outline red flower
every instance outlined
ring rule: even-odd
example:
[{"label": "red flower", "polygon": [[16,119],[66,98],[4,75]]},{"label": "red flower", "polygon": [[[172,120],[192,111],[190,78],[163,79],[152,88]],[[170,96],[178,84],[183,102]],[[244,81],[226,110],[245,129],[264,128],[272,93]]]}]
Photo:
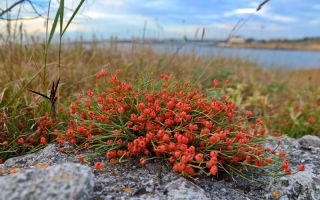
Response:
[{"label": "red flower", "polygon": [[119,75],[121,72],[121,70],[117,69],[115,72],[116,75]]},{"label": "red flower", "polygon": [[301,164],[298,166],[298,170],[300,171],[304,171],[305,169],[305,165]]},{"label": "red flower", "polygon": [[116,157],[117,154],[115,150],[111,150],[113,151],[109,151],[106,153],[106,157],[109,159]]},{"label": "red flower", "polygon": [[96,162],[94,165],[94,169],[97,170],[102,170],[104,168],[104,164],[101,162]]},{"label": "red flower", "polygon": [[312,125],[315,121],[315,117],[309,117],[307,121],[308,125]]},{"label": "red flower", "polygon": [[146,162],[146,159],[142,157],[141,159],[140,157],[140,161],[139,161],[141,166],[145,166]]},{"label": "red flower", "polygon": [[210,172],[212,175],[216,175],[218,171],[218,167],[215,165],[211,167]]},{"label": "red flower", "polygon": [[188,165],[185,167],[185,172],[189,175],[191,176],[194,175],[195,172],[192,166]]},{"label": "red flower", "polygon": [[289,162],[290,161],[286,160],[282,162],[281,167],[285,170],[289,168]]},{"label": "red flower", "polygon": [[96,76],[96,78],[99,78],[97,79],[107,76],[108,72],[104,71],[99,72]]},{"label": "red flower", "polygon": [[65,153],[65,147],[60,147],[59,150],[60,152]]},{"label": "red flower", "polygon": [[84,162],[84,157],[83,156],[79,156],[78,159],[80,162]]},{"label": "red flower", "polygon": [[254,114],[250,111],[246,111],[246,113],[245,113],[247,117],[250,117]]},{"label": "red flower", "polygon": [[195,160],[198,162],[202,162],[203,160],[203,154],[202,153],[198,153],[195,157]]},{"label": "red flower", "polygon": [[284,158],[286,154],[285,153],[284,151],[280,151],[279,153],[279,157],[282,158]]},{"label": "red flower", "polygon": [[18,141],[18,143],[22,144],[26,143],[25,142],[24,138],[19,138]]},{"label": "red flower", "polygon": [[213,79],[213,85],[214,87],[218,87],[219,85],[219,81],[215,79],[214,81]]},{"label": "red flower", "polygon": [[47,144],[47,141],[45,137],[41,137],[40,139],[40,143],[43,144]]}]

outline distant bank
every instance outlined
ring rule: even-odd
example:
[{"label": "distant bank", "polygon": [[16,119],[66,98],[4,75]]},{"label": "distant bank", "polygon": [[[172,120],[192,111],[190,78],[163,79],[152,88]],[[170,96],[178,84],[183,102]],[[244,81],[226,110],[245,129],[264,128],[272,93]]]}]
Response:
[{"label": "distant bank", "polygon": [[74,43],[91,44],[94,42],[100,44],[105,44],[109,43],[118,44],[138,44],[161,45],[185,45],[208,46],[228,48],[242,48],[253,49],[288,50],[314,51],[320,51],[320,37],[313,38],[293,39],[280,39],[260,40],[250,39],[237,36],[234,36],[224,40],[212,39],[199,40],[195,39],[144,39],[138,38],[124,39],[120,39],[114,38],[105,40],[75,41],[68,41]]},{"label": "distant bank", "polygon": [[269,49],[278,50],[276,49],[283,50],[294,50],[313,51],[320,51],[320,43],[311,44],[307,43],[297,43],[293,44],[287,43],[273,43],[270,42],[266,43],[249,43],[237,44],[233,44],[221,43],[217,45],[221,47],[234,48],[239,48],[258,49]]},{"label": "distant bank", "polygon": [[309,38],[290,40],[286,39],[268,40],[261,40],[247,39],[239,37],[233,37],[226,41],[227,42],[218,43],[217,45],[221,47],[240,48],[261,49],[270,49],[277,50],[275,49],[286,50],[293,50],[314,51],[320,51],[320,38]]}]

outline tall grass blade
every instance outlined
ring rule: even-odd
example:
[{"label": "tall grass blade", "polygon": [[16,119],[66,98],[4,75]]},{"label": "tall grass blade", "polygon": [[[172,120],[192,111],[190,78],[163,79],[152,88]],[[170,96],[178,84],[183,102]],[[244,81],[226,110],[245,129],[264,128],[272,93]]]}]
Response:
[{"label": "tall grass blade", "polygon": [[47,44],[47,48],[49,48],[49,46],[51,43],[53,36],[55,32],[58,21],[60,15],[60,11],[61,7],[59,6],[58,10],[54,19],[53,25],[52,25],[49,37]]},{"label": "tall grass blade", "polygon": [[62,37],[63,24],[64,14],[64,0],[61,0],[60,2],[60,6],[59,9],[60,7],[59,11],[60,15],[59,13],[60,17],[60,37]]},{"label": "tall grass blade", "polygon": [[81,0],[81,1],[73,13],[71,17],[67,23],[67,24],[64,29],[62,33],[63,36],[66,31],[68,27],[71,23],[74,18],[80,9],[82,5],[85,1],[86,0]]}]

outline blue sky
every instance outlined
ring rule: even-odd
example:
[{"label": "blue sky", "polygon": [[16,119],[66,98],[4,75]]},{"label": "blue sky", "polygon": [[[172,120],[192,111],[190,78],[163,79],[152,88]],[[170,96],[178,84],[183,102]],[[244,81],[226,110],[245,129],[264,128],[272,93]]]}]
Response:
[{"label": "blue sky", "polygon": [[[320,0],[271,0],[260,12],[256,13],[254,11],[257,6],[262,0],[88,0],[81,11],[81,15],[77,17],[75,22],[70,28],[69,37],[79,36],[80,34],[90,38],[93,34],[97,37],[109,38],[111,35],[121,37],[119,38],[141,37],[145,23],[147,28],[146,36],[153,38],[182,38],[186,36],[189,38],[195,38],[197,30],[206,29],[206,38],[215,38],[219,39],[226,38],[229,34],[233,26],[241,19],[246,18],[252,14],[251,18],[247,22],[236,34],[246,37],[263,38],[299,38],[309,36],[320,36]],[[43,19],[39,19],[33,22],[26,22],[24,23],[29,32],[43,32]],[[66,0],[69,7],[75,7],[78,0]],[[48,1],[42,0],[37,0],[39,6],[46,7]]]}]

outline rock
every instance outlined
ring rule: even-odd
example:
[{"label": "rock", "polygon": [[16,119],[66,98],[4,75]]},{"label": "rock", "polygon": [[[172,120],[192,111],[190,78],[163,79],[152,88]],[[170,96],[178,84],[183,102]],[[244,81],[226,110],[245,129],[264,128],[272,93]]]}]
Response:
[{"label": "rock", "polygon": [[286,177],[282,177],[280,182],[279,180],[273,179],[270,183],[268,190],[272,192],[266,195],[267,198],[271,198],[273,192],[278,191],[281,197],[281,199],[301,199],[316,200],[320,199],[320,185],[318,181],[318,183],[314,180],[316,179],[320,180],[320,179],[319,175],[313,174],[311,166],[307,165],[305,171],[294,174]]},{"label": "rock", "polygon": [[99,199],[133,199],[138,200],[177,199],[190,199],[197,200],[206,199],[229,200],[240,199],[238,200],[256,199],[260,199],[265,192],[253,185],[248,192],[248,186],[242,187],[243,183],[219,181],[211,177],[202,177],[197,180],[192,181],[180,176],[179,174],[173,173],[169,164],[168,166],[161,160],[158,161],[150,162],[143,168],[139,166],[135,162],[123,164],[108,165],[106,171],[95,171],[96,183],[94,193],[92,200]]},{"label": "rock", "polygon": [[160,161],[149,162],[146,166],[142,168],[136,164],[137,162],[123,164],[109,165],[105,171],[95,171],[96,179],[96,183],[93,199],[112,199],[116,198],[123,199],[147,200],[170,199],[190,199],[194,200],[201,199],[210,199],[210,194],[195,183],[177,174],[172,172],[170,165],[164,164],[164,160],[158,160]]},{"label": "rock", "polygon": [[261,197],[266,192],[262,187],[261,185],[257,185],[257,184],[253,182],[249,182],[245,180],[239,179],[236,181],[229,181],[221,180],[219,181],[212,177],[201,177],[203,178],[196,180],[196,184],[200,187],[209,195],[210,199],[217,200],[233,200],[237,199],[238,200],[257,199],[261,199]]},{"label": "rock", "polygon": [[[119,164],[107,164],[105,170],[99,171],[94,170],[94,185],[92,171],[88,166],[70,163],[79,162],[74,156],[61,153],[57,150],[58,145],[49,145],[44,149],[32,154],[18,157],[7,160],[0,168],[8,172],[7,175],[0,177],[0,199],[10,199],[24,197],[23,199],[43,199],[42,192],[53,199],[89,199],[94,200],[99,199],[134,199],[138,200],[157,199],[217,199],[221,200],[276,199],[297,199],[299,200],[320,199],[320,149],[317,142],[319,138],[311,136],[306,136],[298,140],[284,136],[283,138],[270,138],[270,142],[267,146],[274,148],[279,140],[284,144],[278,150],[286,150],[286,155],[290,161],[290,166],[295,170],[300,163],[305,164],[306,168],[304,172],[301,172],[280,178],[270,177],[262,179],[264,183],[251,182],[237,177],[233,180],[218,180],[212,177],[198,177],[194,180],[190,180],[172,172],[171,165],[162,160],[149,161],[145,167],[140,167],[137,160],[130,162]],[[98,160],[107,163],[106,158],[96,158],[87,164],[91,165]],[[14,175],[8,175],[8,173],[18,173]],[[54,195],[62,195],[58,197],[54,198]],[[51,177],[60,177],[58,180]],[[61,174],[70,174],[65,176]],[[15,192],[12,188],[16,188]]]},{"label": "rock", "polygon": [[305,171],[296,173],[288,176],[282,177],[279,181],[279,179],[270,178],[270,184],[267,188],[265,197],[268,199],[272,199],[276,196],[279,196],[280,199],[297,199],[316,200],[320,199],[320,149],[318,145],[319,137],[307,135],[297,140],[291,138],[285,137],[281,140],[286,148],[287,155],[290,161],[291,168],[297,171],[297,166],[302,162],[305,166]]},{"label": "rock", "polygon": [[27,168],[36,166],[38,164],[46,163],[50,165],[58,164],[68,162],[75,160],[75,159],[70,157],[66,154],[62,153],[58,150],[58,146],[53,144],[49,145],[43,149],[38,151],[38,152],[32,154],[11,158],[5,161],[4,164],[0,165],[1,166],[0,168],[13,168],[11,167],[20,168]]},{"label": "rock", "polygon": [[22,172],[13,175],[9,175],[0,177],[0,186],[1,190],[0,195],[0,199],[13,200],[21,200],[25,199],[32,200],[44,199],[48,200],[65,199],[75,200],[82,199],[80,200],[88,199],[91,195],[94,185],[94,176],[91,169],[89,167],[78,164],[70,163],[57,165],[43,169],[28,169]]},{"label": "rock", "polygon": [[191,200],[198,199],[205,200],[209,199],[208,195],[205,191],[195,184],[191,182],[186,180],[187,179],[180,177],[182,178],[180,178],[165,185],[164,189],[167,191],[166,194],[167,199],[180,199]]},{"label": "rock", "polygon": [[320,148],[320,138],[316,136],[308,135],[303,136],[302,138],[298,139],[298,142],[301,148],[308,149],[316,148]]}]

